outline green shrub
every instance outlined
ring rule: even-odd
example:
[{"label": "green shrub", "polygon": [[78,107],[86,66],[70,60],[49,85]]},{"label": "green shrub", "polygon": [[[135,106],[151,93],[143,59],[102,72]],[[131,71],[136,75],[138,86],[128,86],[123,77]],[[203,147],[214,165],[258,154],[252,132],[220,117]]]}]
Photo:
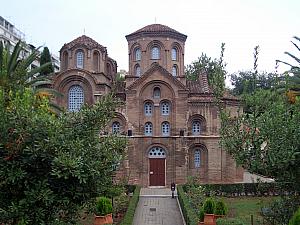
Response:
[{"label": "green shrub", "polygon": [[215,203],[214,199],[210,198],[207,198],[204,203],[203,208],[205,214],[213,214],[215,210]]},{"label": "green shrub", "polygon": [[183,189],[182,185],[178,185],[177,188],[178,199],[180,204],[185,221],[187,225],[197,225],[199,219],[195,210],[191,205],[191,203]]},{"label": "green shrub", "polygon": [[221,200],[219,200],[216,202],[215,209],[215,214],[218,215],[226,215],[227,213],[227,207],[225,203]]},{"label": "green shrub", "polygon": [[299,208],[291,219],[289,223],[289,225],[300,225],[300,206]]},{"label": "green shrub", "polygon": [[199,211],[199,215],[198,215],[200,222],[203,222],[204,221],[204,217],[205,215],[203,207],[200,207]]},{"label": "green shrub", "polygon": [[108,214],[112,213],[112,204],[110,200],[111,199],[109,199],[105,197],[99,197],[96,202],[96,206],[95,213],[97,216],[104,216]]},{"label": "green shrub", "polygon": [[246,224],[241,221],[241,220],[234,218],[219,218],[218,220],[217,218],[216,224],[219,225],[244,225]]},{"label": "green shrub", "polygon": [[121,221],[121,225],[131,225],[133,222],[134,215],[137,204],[138,204],[140,191],[141,187],[137,186],[134,190],[133,196],[132,197],[129,203],[129,205],[127,209],[126,213],[122,222]]}]

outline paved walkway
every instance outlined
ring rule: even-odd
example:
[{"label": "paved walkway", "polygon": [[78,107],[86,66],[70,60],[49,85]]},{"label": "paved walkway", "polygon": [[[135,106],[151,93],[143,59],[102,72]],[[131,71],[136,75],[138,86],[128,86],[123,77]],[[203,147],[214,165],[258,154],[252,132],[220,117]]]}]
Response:
[{"label": "paved walkway", "polygon": [[171,193],[170,189],[162,188],[142,188],[140,194],[140,198],[136,209],[134,218],[133,225],[184,225],[180,211],[177,201],[177,198],[171,198]]}]

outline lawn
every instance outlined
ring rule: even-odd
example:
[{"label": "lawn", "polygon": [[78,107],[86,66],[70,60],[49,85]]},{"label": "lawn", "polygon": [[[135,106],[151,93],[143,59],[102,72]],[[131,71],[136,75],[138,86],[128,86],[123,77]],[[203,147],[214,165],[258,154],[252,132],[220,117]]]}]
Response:
[{"label": "lawn", "polygon": [[246,225],[251,225],[251,215],[253,215],[255,225],[260,225],[264,223],[260,214],[261,207],[268,205],[269,203],[273,201],[277,197],[237,197],[235,198],[223,198],[224,202],[227,204],[228,208],[228,217],[231,217],[238,218],[243,221]]}]

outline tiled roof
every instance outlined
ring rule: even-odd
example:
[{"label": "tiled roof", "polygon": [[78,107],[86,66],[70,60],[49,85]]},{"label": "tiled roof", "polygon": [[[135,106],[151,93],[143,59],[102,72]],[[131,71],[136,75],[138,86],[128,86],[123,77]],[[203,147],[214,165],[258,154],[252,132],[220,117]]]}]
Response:
[{"label": "tiled roof", "polygon": [[159,24],[152,24],[144,27],[126,36],[127,39],[132,36],[140,35],[142,34],[149,35],[153,35],[157,36],[162,35],[174,35],[180,37],[180,39],[184,40],[185,41],[187,37],[187,36],[165,25]]},{"label": "tiled roof", "polygon": [[193,95],[194,94],[199,94],[208,93],[212,93],[208,84],[207,78],[207,74],[205,72],[201,72],[203,73],[200,73],[197,80],[187,80],[187,87]]},{"label": "tiled roof", "polygon": [[92,49],[97,48],[103,50],[101,51],[106,51],[106,47],[103,46],[91,38],[85,35],[83,35],[79,37],[68,43],[64,44],[64,47],[63,45],[62,49],[65,48],[69,49],[75,46],[76,45],[83,45],[90,49]]}]

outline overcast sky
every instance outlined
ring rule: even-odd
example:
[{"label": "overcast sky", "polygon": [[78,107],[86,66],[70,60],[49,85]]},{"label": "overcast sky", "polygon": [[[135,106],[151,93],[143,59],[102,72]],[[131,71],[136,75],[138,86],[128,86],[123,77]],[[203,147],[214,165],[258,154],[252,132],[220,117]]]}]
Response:
[{"label": "overcast sky", "polygon": [[[185,64],[189,64],[204,52],[213,58],[219,57],[221,42],[226,43],[225,59],[229,73],[241,70],[247,70],[253,68],[253,50],[256,45],[260,45],[259,70],[274,71],[276,59],[292,61],[283,52],[288,51],[297,54],[297,52],[290,42],[293,36],[300,36],[300,0],[191,0],[179,1],[171,0],[52,0],[1,0],[0,7],[0,15],[12,23],[26,35],[26,41],[36,46],[43,45],[48,46],[51,52],[58,55],[59,50],[63,44],[71,41],[84,33],[103,45],[107,47],[109,56],[117,60],[118,68],[128,70],[128,51],[125,36],[149,24],[158,23],[166,25],[188,36],[185,51]],[[282,66],[280,70],[286,69]]]}]

